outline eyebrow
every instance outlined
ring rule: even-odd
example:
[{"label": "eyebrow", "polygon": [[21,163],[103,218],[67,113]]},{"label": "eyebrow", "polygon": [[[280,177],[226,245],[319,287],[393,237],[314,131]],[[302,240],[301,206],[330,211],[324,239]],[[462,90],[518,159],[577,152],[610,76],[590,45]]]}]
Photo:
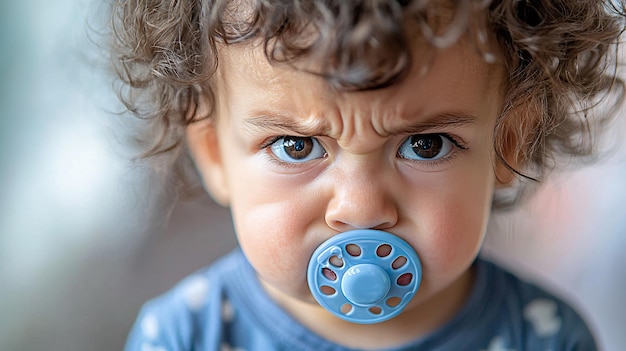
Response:
[{"label": "eyebrow", "polygon": [[[436,114],[428,117],[424,120],[397,127],[388,131],[391,134],[405,133],[408,134],[418,134],[427,131],[453,128],[457,128],[475,123],[478,119],[478,117],[461,111],[457,111],[453,112],[445,112]],[[404,118],[405,121],[408,118]]]},{"label": "eyebrow", "polygon": [[259,129],[280,132],[289,132],[304,135],[322,135],[328,129],[324,125],[324,121],[316,122],[312,126],[307,126],[301,123],[298,123],[297,119],[291,116],[278,113],[265,113],[249,118],[245,118],[242,126],[244,130]]},{"label": "eyebrow", "polygon": [[[317,122],[310,126],[298,123],[297,119],[291,116],[287,115],[272,113],[266,113],[264,114],[244,119],[243,126],[244,130],[258,129],[275,131],[280,132],[290,132],[303,135],[325,135],[328,128],[323,121]],[[479,117],[463,112],[443,112],[429,117],[422,121],[418,121],[395,126],[384,131],[384,135],[405,134],[419,134],[427,131],[462,127],[476,122]],[[410,118],[404,117],[399,117],[405,121]]]}]

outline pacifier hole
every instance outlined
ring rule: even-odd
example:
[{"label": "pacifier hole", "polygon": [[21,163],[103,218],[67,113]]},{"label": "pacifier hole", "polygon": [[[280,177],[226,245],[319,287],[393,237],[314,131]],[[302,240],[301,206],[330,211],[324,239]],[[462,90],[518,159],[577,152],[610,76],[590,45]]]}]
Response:
[{"label": "pacifier hole", "polygon": [[369,310],[372,314],[378,315],[382,313],[382,309],[381,308],[377,306],[372,306],[374,307],[370,307]]},{"label": "pacifier hole", "polygon": [[328,279],[332,281],[335,281],[337,278],[337,274],[332,270],[328,268],[323,268],[322,270],[322,274]]},{"label": "pacifier hole", "polygon": [[354,257],[357,257],[361,255],[361,247],[355,244],[348,244],[346,247],[346,252],[347,250],[348,254]]},{"label": "pacifier hole", "polygon": [[392,298],[387,299],[386,304],[390,307],[394,307],[398,306],[401,302],[401,298],[399,297],[390,297]]},{"label": "pacifier hole", "polygon": [[407,258],[403,256],[399,256],[393,261],[392,266],[393,269],[398,269],[405,265],[407,261]]},{"label": "pacifier hole", "polygon": [[329,260],[330,264],[334,266],[339,268],[343,267],[344,264],[343,259],[335,255],[334,255],[329,258]]},{"label": "pacifier hole", "polygon": [[352,304],[346,303],[341,306],[340,311],[343,314],[347,314],[351,312],[353,308]]},{"label": "pacifier hole", "polygon": [[410,284],[413,278],[413,275],[410,273],[404,273],[397,278],[397,284],[401,286],[406,286]]},{"label": "pacifier hole", "polygon": [[392,249],[390,245],[386,244],[379,245],[376,251],[377,256],[381,257],[386,257],[391,253]]},{"label": "pacifier hole", "polygon": [[320,285],[320,290],[322,294],[327,295],[331,295],[335,294],[336,290],[335,289],[331,287],[326,285],[322,285],[321,287]]}]

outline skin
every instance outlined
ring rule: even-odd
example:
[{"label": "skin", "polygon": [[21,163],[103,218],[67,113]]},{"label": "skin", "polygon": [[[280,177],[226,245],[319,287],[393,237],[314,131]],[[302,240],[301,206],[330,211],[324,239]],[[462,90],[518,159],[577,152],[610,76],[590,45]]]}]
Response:
[{"label": "skin", "polygon": [[[414,49],[415,63],[407,79],[392,87],[368,92],[342,92],[331,89],[321,78],[283,66],[269,64],[258,46],[242,44],[222,48],[216,85],[218,100],[215,119],[190,126],[187,132],[189,147],[207,188],[217,201],[231,208],[239,243],[270,296],[304,325],[326,338],[347,346],[368,349],[400,345],[435,330],[451,319],[462,306],[472,288],[473,276],[471,265],[482,244],[490,211],[493,191],[497,185],[493,146],[494,126],[502,107],[502,66],[485,63],[470,44],[460,43],[437,52],[427,74],[419,74],[422,65],[418,44]],[[419,291],[403,313],[389,321],[372,325],[352,324],[335,317],[315,302],[307,286],[306,275],[308,261],[315,248],[333,235],[357,228],[370,228],[388,231],[406,240],[422,259],[423,277]],[[444,133],[455,142],[449,152],[436,161],[413,160],[412,148],[402,149],[408,136],[428,133]],[[307,162],[296,163],[280,160],[282,143],[273,141],[284,135],[314,138],[318,142]],[[312,146],[312,139],[300,139]]]}]

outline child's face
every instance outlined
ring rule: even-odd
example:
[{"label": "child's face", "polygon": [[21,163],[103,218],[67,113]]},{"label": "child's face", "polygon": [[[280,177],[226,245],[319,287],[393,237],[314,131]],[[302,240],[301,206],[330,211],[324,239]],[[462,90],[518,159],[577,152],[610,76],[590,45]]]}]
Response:
[{"label": "child's face", "polygon": [[420,52],[415,49],[413,71],[401,84],[380,90],[365,92],[339,92],[331,90],[322,79],[284,66],[270,66],[259,48],[248,46],[222,48],[217,86],[217,123],[213,126],[192,126],[188,133],[191,150],[206,184],[216,198],[231,207],[236,231],[240,245],[261,279],[279,299],[293,299],[314,302],[306,282],[307,264],[315,248],[334,234],[357,228],[375,228],[393,233],[411,244],[423,262],[423,278],[420,289],[411,305],[415,307],[435,297],[453,294],[449,289],[466,290],[469,268],[482,243],[490,210],[495,180],[494,173],[493,130],[502,102],[502,67],[485,63],[471,45],[458,45],[437,54],[427,74],[420,75]]}]

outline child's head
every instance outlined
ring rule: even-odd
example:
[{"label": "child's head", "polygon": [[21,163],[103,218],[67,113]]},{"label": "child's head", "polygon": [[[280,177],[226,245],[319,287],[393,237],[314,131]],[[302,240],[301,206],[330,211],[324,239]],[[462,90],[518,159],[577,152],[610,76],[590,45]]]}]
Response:
[{"label": "child's head", "polygon": [[541,177],[556,157],[587,155],[585,110],[617,84],[607,55],[621,32],[623,18],[602,1],[406,1],[184,1],[119,1],[116,20],[122,78],[129,83],[128,103],[140,116],[149,118],[155,129],[148,154],[175,153],[187,144],[206,187],[218,202],[230,206],[240,245],[271,293],[310,301],[305,274],[309,256],[318,245],[331,236],[350,229],[373,228],[392,232],[410,243],[423,259],[424,277],[415,304],[443,295],[453,302],[467,287],[467,269],[480,249],[496,188],[512,186],[515,177]]},{"label": "child's head", "polygon": [[[473,0],[461,1],[266,1],[230,0],[161,2],[116,0],[113,12],[115,62],[121,81],[126,84],[121,98],[133,112],[146,120],[148,134],[142,138],[145,157],[160,156],[172,162],[184,157],[184,128],[198,119],[216,119],[219,53],[224,47],[256,44],[272,64],[308,69],[297,61],[316,58],[319,64],[310,73],[323,77],[332,89],[347,91],[372,90],[395,84],[405,78],[409,70],[427,70],[435,52],[458,41],[466,42],[489,63],[504,67],[505,74],[500,91],[504,98],[495,129],[493,149],[498,164],[509,170],[497,172],[504,184],[516,184],[516,195],[505,204],[496,200],[495,206],[517,203],[525,185],[514,180],[542,179],[559,158],[585,157],[591,154],[591,134],[586,114],[610,89],[621,90],[621,82],[615,79],[610,53],[622,30],[623,18],[617,1],[540,1],[526,0],[496,1]],[[423,42],[415,56],[410,54],[409,43]],[[195,110],[201,103],[206,108],[199,113]]]}]

